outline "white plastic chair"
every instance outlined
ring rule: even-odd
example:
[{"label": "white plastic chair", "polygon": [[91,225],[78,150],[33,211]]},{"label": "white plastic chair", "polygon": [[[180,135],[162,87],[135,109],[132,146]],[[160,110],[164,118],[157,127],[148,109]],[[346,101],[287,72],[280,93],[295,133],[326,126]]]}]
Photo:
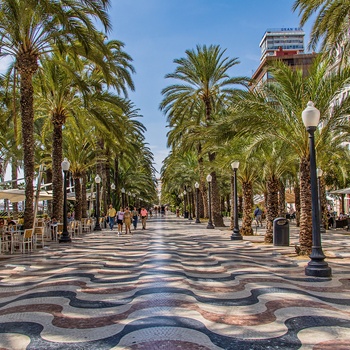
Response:
[{"label": "white plastic chair", "polygon": [[45,228],[43,227],[35,227],[34,232],[35,249],[39,244],[43,249],[45,245]]}]

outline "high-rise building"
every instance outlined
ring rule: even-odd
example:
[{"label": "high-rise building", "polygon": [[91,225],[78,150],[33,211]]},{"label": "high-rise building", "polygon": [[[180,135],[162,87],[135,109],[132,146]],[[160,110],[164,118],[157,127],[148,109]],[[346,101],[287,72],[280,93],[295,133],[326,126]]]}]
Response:
[{"label": "high-rise building", "polygon": [[317,55],[316,53],[304,54],[304,36],[305,34],[302,28],[280,28],[278,29],[267,29],[260,43],[261,53],[261,62],[259,66],[252,76],[252,82],[249,89],[253,90],[262,83],[267,81],[273,78],[268,68],[272,61],[279,60],[294,68],[301,68],[306,76],[309,67]]},{"label": "high-rise building", "polygon": [[304,38],[305,34],[302,28],[270,28],[272,29],[267,29],[260,43],[261,53],[261,61],[263,61],[266,56],[273,56],[277,50],[281,49],[287,54],[300,54],[304,53]]}]

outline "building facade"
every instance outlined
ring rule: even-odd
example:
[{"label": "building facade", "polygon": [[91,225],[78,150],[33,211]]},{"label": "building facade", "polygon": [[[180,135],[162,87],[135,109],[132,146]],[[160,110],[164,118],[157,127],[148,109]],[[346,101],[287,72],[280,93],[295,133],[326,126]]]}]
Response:
[{"label": "building facade", "polygon": [[259,45],[261,49],[261,62],[268,56],[274,56],[276,51],[281,48],[285,53],[302,54],[304,53],[304,38],[305,34],[302,28],[271,28],[267,29]]},{"label": "building facade", "polygon": [[297,68],[302,69],[304,74],[306,75],[310,66],[317,55],[316,53],[312,53],[304,54],[304,40],[305,32],[300,28],[280,28],[278,29],[267,29],[260,43],[261,53],[261,58],[259,66],[252,76],[252,82],[250,86],[251,91],[256,88],[261,84],[273,79],[273,78],[268,68],[272,62],[277,60],[282,61],[295,69]]}]

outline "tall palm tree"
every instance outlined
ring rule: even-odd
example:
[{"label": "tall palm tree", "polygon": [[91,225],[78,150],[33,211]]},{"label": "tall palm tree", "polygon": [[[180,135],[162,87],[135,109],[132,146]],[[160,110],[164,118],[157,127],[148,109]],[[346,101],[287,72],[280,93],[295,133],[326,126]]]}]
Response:
[{"label": "tall palm tree", "polygon": [[54,0],[30,0],[26,1],[18,0],[0,0],[0,35],[2,39],[0,43],[1,57],[8,55],[13,56],[20,78],[22,138],[24,157],[25,194],[26,198],[24,215],[25,227],[32,227],[33,219],[33,191],[34,169],[34,142],[33,129],[34,119],[33,98],[34,94],[33,87],[33,77],[39,67],[39,59],[42,54],[47,54],[57,47],[62,51],[79,49],[80,54],[88,56],[93,45],[99,46],[101,51],[106,51],[100,34],[96,28],[95,21],[100,21],[107,31],[110,26],[106,10],[109,4],[109,0],[62,0],[58,2]]},{"label": "tall palm tree", "polygon": [[[80,128],[72,119],[64,130],[63,147],[65,156],[70,160],[70,171],[74,180],[74,188],[76,200],[75,203],[75,220],[81,220],[81,218],[86,216],[86,207],[82,204],[87,202],[86,197],[83,197],[83,187],[82,188],[83,179],[87,172],[92,169],[96,163],[96,153],[97,149],[96,144],[96,138],[92,137],[93,133],[93,127]],[[83,211],[84,207],[85,213]]]},{"label": "tall palm tree", "polygon": [[[167,74],[165,78],[175,79],[181,83],[171,85],[162,90],[164,97],[160,107],[168,116],[170,123],[172,118],[183,120],[186,118],[191,118],[192,114],[196,114],[197,118],[193,122],[203,126],[209,127],[216,118],[216,116],[227,100],[227,97],[235,93],[234,85],[243,85],[247,82],[247,78],[237,77],[238,78],[230,77],[229,70],[240,62],[235,58],[224,57],[225,51],[221,49],[218,45],[203,46],[197,45],[196,50],[186,50],[186,57],[173,60],[177,66],[174,73]],[[213,194],[212,197],[213,221],[216,226],[224,226],[223,219],[220,210],[220,200],[218,191],[218,187],[215,169],[211,169]],[[210,162],[214,162],[216,157],[216,153],[209,151],[207,155]]]},{"label": "tall palm tree", "polygon": [[330,134],[339,135],[344,141],[348,134],[347,119],[350,109],[350,97],[346,98],[339,102],[339,94],[349,81],[350,70],[346,69],[336,72],[327,72],[327,62],[315,61],[309,72],[308,76],[304,77],[301,70],[294,70],[280,62],[270,69],[274,77],[274,82],[263,85],[261,89],[246,94],[242,92],[242,101],[235,104],[236,114],[222,128],[226,130],[235,126],[234,134],[241,133],[257,134],[264,135],[267,139],[271,137],[281,140],[299,159],[300,169],[301,214],[300,221],[300,253],[309,255],[312,246],[311,201],[308,135],[301,119],[301,114],[307,104],[308,99],[313,101],[321,113],[321,126],[315,133],[317,151],[323,147]]}]

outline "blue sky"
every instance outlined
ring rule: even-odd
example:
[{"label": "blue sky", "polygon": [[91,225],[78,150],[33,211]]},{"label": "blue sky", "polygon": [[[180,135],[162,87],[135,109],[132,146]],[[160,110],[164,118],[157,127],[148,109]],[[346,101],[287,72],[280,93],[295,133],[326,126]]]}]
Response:
[{"label": "blue sky", "polygon": [[[143,116],[141,121],[147,128],[146,139],[155,157],[155,168],[160,171],[163,160],[169,151],[166,147],[166,118],[159,109],[159,104],[162,99],[161,90],[170,84],[170,80],[164,79],[165,74],[173,72],[175,68],[174,59],[185,57],[185,50],[195,48],[197,44],[204,45],[220,45],[221,49],[226,49],[226,55],[231,58],[237,57],[241,63],[233,68],[231,72],[232,76],[251,76],[260,63],[260,51],[259,44],[267,28],[282,28],[299,27],[299,19],[298,14],[292,12],[293,0],[135,0],[112,0],[111,15],[113,29],[109,36],[125,43],[124,49],[133,59],[136,73],[133,77],[137,91],[130,93],[129,97],[135,104]],[[306,47],[308,42],[311,23],[304,26]]]}]

